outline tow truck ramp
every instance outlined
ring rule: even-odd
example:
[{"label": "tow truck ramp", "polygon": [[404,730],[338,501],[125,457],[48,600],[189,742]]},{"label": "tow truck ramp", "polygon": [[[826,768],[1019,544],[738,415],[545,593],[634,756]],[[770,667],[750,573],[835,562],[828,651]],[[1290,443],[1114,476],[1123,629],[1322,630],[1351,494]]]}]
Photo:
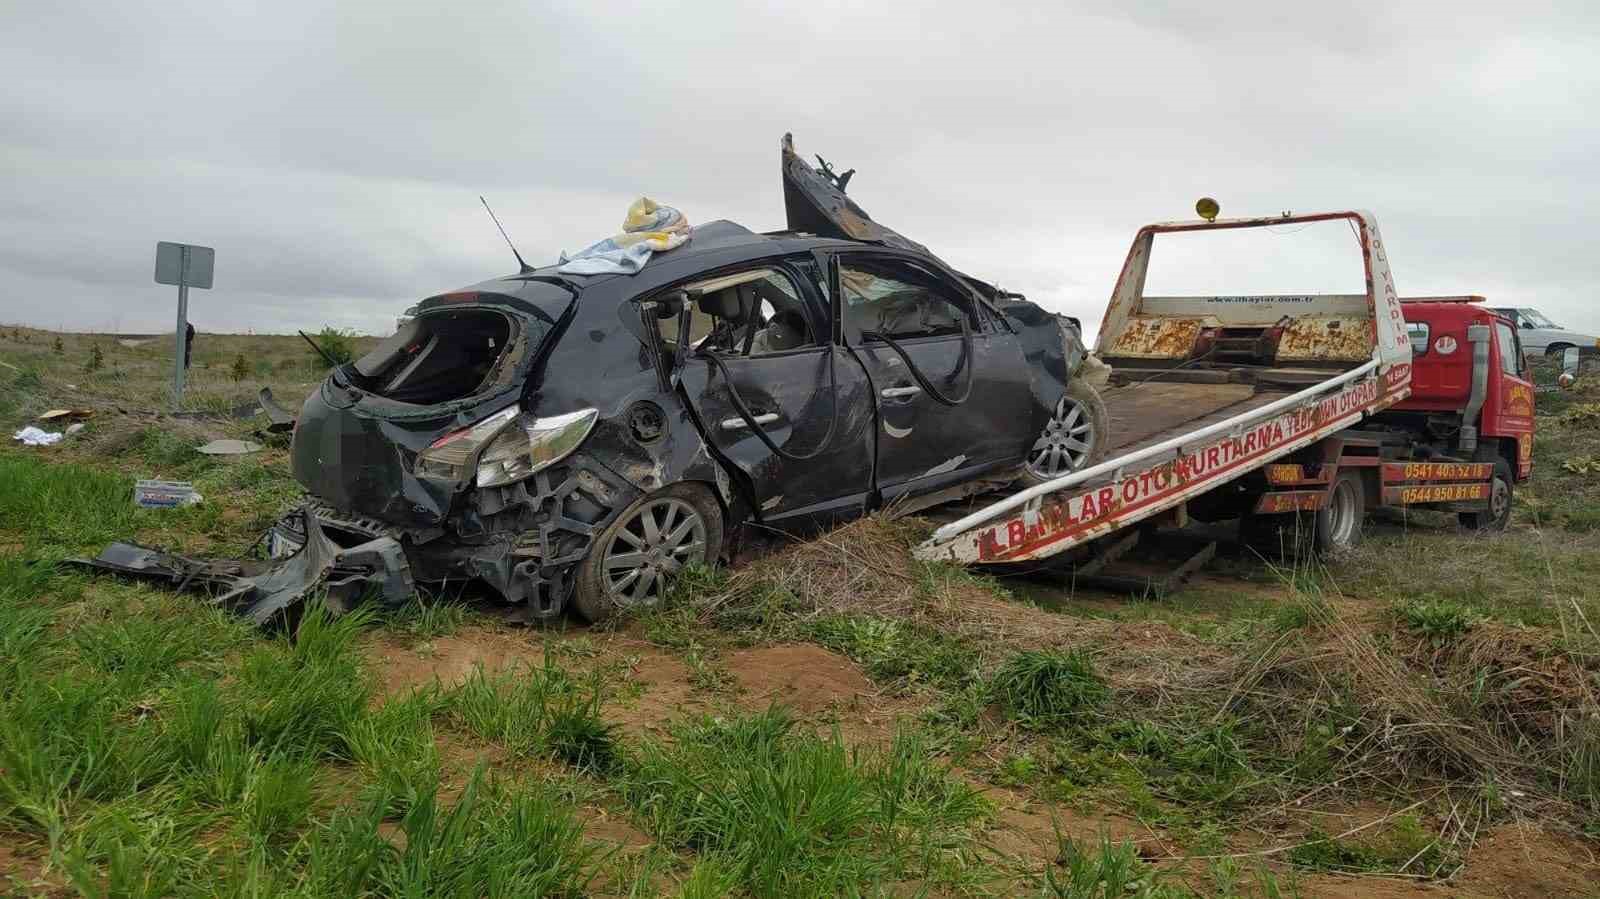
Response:
[{"label": "tow truck ramp", "polygon": [[1043,559],[1147,519],[1360,422],[1367,415],[1397,401],[1405,395],[1405,370],[1380,374],[1377,358],[1359,367],[1235,417],[1166,440],[1014,494],[939,528],[914,552],[918,558],[966,563],[995,564]]}]

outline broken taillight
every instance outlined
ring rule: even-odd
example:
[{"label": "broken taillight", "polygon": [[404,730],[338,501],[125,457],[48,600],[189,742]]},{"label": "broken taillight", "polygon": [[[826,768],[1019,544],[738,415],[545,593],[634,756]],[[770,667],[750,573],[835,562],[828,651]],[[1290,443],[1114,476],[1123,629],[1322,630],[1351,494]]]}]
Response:
[{"label": "broken taillight", "polygon": [[501,432],[484,450],[477,464],[477,486],[484,487],[503,485],[525,478],[563,459],[575,450],[587,437],[598,419],[598,411],[592,407],[569,413],[546,417],[520,416],[513,425]]},{"label": "broken taillight", "polygon": [[512,405],[466,428],[448,433],[435,440],[417,458],[415,469],[418,475],[462,481],[471,473],[481,451],[497,434],[520,414],[519,406]]},{"label": "broken taillight", "polygon": [[415,468],[419,475],[463,481],[475,473],[478,487],[505,485],[527,477],[565,458],[585,440],[598,419],[598,411],[591,408],[554,416],[540,417],[524,414],[514,404],[471,426],[440,437],[418,456]]}]

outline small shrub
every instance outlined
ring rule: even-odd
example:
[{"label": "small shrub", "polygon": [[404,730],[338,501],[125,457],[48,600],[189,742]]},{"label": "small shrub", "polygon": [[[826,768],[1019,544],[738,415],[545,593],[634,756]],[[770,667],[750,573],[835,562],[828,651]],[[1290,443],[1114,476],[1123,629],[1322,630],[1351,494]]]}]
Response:
[{"label": "small shrub", "polygon": [[57,336],[53,339],[52,346],[52,352],[56,355],[64,355],[64,346],[61,337]]},{"label": "small shrub", "polygon": [[232,380],[236,382],[242,381],[251,376],[252,370],[244,355],[241,353],[236,355],[229,370],[229,374]]},{"label": "small shrub", "polygon": [[342,365],[353,361],[355,357],[354,338],[356,334],[352,331],[337,329],[326,325],[313,339],[321,353],[309,350],[314,370],[325,370],[330,367],[329,360],[335,365]]},{"label": "small shrub", "polygon": [[1080,652],[1023,651],[1012,656],[995,674],[991,682],[991,694],[1008,714],[1026,727],[1041,728],[1058,726],[1080,719],[1093,711],[1109,697],[1109,690],[1094,669],[1090,657]]},{"label": "small shrub", "polygon": [[91,344],[88,356],[85,362],[84,370],[89,373],[100,371],[104,366],[104,355],[98,343]]},{"label": "small shrub", "polygon": [[1407,629],[1427,638],[1430,642],[1441,645],[1452,642],[1474,626],[1478,617],[1467,607],[1457,602],[1439,599],[1404,602],[1396,610],[1401,621]]}]

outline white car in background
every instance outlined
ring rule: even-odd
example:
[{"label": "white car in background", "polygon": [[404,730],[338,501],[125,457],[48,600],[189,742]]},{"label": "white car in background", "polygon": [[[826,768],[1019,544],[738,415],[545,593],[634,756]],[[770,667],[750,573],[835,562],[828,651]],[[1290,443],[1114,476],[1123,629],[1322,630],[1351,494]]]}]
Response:
[{"label": "white car in background", "polygon": [[1497,307],[1493,310],[1510,318],[1517,323],[1520,341],[1527,356],[1560,356],[1568,347],[1578,349],[1581,356],[1593,356],[1600,348],[1600,339],[1594,335],[1566,330],[1532,308]]}]

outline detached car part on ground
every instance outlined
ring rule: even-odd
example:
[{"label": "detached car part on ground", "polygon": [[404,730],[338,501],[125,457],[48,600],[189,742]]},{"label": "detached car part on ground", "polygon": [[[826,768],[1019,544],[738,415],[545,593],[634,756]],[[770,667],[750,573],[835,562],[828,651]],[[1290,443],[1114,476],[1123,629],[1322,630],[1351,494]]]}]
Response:
[{"label": "detached car part on ground", "polygon": [[417,586],[479,579],[536,620],[558,616],[569,602],[588,620],[659,601],[668,579],[689,564],[716,562],[743,527],[800,533],[889,505],[932,504],[1016,481],[1038,484],[1100,460],[1109,426],[1099,395],[1077,374],[1086,356],[1076,329],[1036,305],[951,269],[922,247],[872,220],[842,189],[847,179],[805,163],[784,137],[782,164],[788,230],[761,235],[724,220],[697,227],[687,245],[656,256],[635,275],[566,276],[551,268],[531,270],[425,300],[371,354],[336,369],[305,402],[294,428],[291,468],[312,499],[274,526],[267,541],[278,564],[261,573],[249,563],[195,561],[121,543],[86,565],[209,592],[264,623],[320,588],[342,606],[374,592],[385,605],[403,604]]}]

